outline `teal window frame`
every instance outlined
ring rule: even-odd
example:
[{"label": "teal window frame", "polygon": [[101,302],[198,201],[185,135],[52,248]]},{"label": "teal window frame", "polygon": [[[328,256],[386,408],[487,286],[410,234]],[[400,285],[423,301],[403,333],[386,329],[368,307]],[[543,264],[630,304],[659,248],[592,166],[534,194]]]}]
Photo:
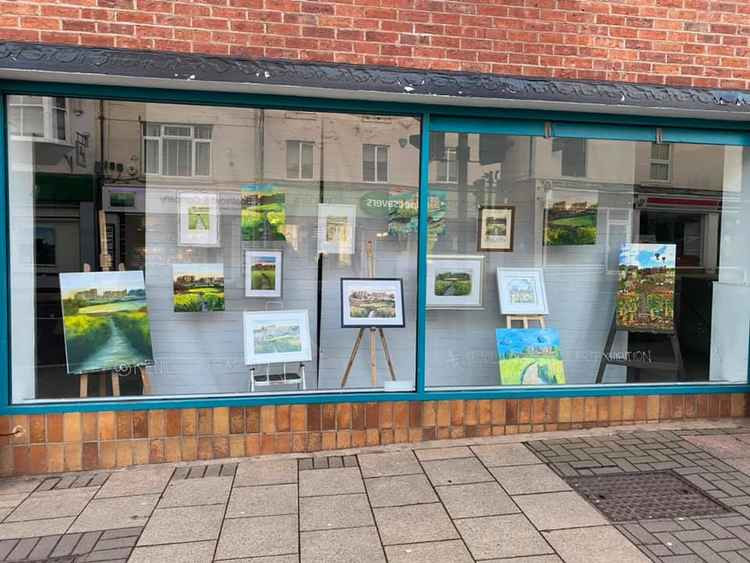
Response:
[{"label": "teal window frame", "polygon": [[[0,187],[4,191],[0,201],[0,349],[0,415],[57,412],[83,412],[107,410],[138,410],[323,403],[401,401],[423,401],[555,397],[737,393],[750,392],[746,372],[745,383],[649,384],[594,385],[524,388],[494,388],[443,390],[430,390],[426,385],[424,361],[425,357],[427,224],[429,193],[429,135],[434,132],[460,132],[592,138],[605,139],[680,142],[750,146],[750,127],[747,122],[626,115],[435,105],[201,91],[24,81],[0,80]],[[125,398],[114,400],[65,400],[23,404],[11,404],[9,248],[8,159],[6,108],[7,95],[30,94],[129,101],[175,103],[224,107],[237,107],[410,116],[420,118],[420,148],[418,272],[417,361],[414,391],[393,393],[380,391],[346,393],[323,391],[313,394],[288,393],[275,395],[199,396],[192,398]]]}]

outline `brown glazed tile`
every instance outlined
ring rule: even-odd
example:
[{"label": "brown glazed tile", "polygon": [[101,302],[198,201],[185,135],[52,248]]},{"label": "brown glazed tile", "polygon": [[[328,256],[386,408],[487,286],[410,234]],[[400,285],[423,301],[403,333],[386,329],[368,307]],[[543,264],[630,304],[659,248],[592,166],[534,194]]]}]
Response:
[{"label": "brown glazed tile", "polygon": [[152,438],[159,438],[164,436],[166,432],[166,424],[164,411],[160,409],[156,409],[148,411],[148,436]]},{"label": "brown glazed tile", "polygon": [[82,437],[81,424],[81,412],[72,412],[63,414],[63,436],[65,442],[80,442]]},{"label": "brown glazed tile", "polygon": [[610,396],[609,399],[609,421],[622,421],[623,404],[623,400],[621,396]]},{"label": "brown glazed tile", "polygon": [[492,436],[498,436],[505,435],[506,433],[506,427],[505,425],[499,426],[494,426],[493,424],[492,429]]},{"label": "brown glazed tile", "polygon": [[389,402],[382,402],[378,404],[379,418],[379,428],[393,428],[393,403]]},{"label": "brown glazed tile", "polygon": [[532,401],[529,399],[522,399],[518,401],[518,424],[530,424],[531,420],[531,415]]},{"label": "brown glazed tile", "polygon": [[731,417],[744,417],[746,412],[746,395],[742,393],[731,393]]},{"label": "brown glazed tile", "polygon": [[289,405],[276,405],[276,432],[289,432],[291,425],[291,414]]},{"label": "brown glazed tile", "polygon": [[487,425],[491,424],[492,420],[492,410],[491,406],[492,404],[490,400],[485,399],[478,401],[478,420],[480,425]]},{"label": "brown glazed tile", "polygon": [[585,397],[573,397],[572,400],[571,417],[570,421],[573,423],[583,422],[585,418]]},{"label": "brown glazed tile", "polygon": [[311,452],[320,451],[322,447],[322,432],[308,432],[308,438],[307,451]]},{"label": "brown glazed tile", "polygon": [[229,434],[229,407],[215,407],[213,410],[213,434],[225,436]]},{"label": "brown glazed tile", "polygon": [[672,396],[668,395],[659,396],[659,411],[658,420],[670,420],[672,417]]},{"label": "brown glazed tile", "polygon": [[10,428],[17,426],[19,426],[27,430],[26,432],[20,433],[11,437],[11,443],[16,444],[28,444],[29,440],[29,434],[28,430],[29,426],[29,416],[24,414],[25,415],[14,415],[11,420],[9,427]]},{"label": "brown glazed tile", "polygon": [[409,428],[409,403],[404,401],[401,401],[393,403],[393,410],[394,428]]},{"label": "brown glazed tile", "polygon": [[598,408],[597,397],[584,397],[584,413],[583,422],[595,422],[598,417]]},{"label": "brown glazed tile", "polygon": [[148,419],[147,415],[145,411],[132,411],[132,418],[133,438],[148,438]]},{"label": "brown glazed tile", "polygon": [[116,456],[115,441],[108,441],[106,442],[100,442],[99,447],[99,468],[104,469],[110,469],[116,467]]},{"label": "brown glazed tile", "polygon": [[340,430],[336,432],[336,449],[346,449],[351,447],[351,430]]},{"label": "brown glazed tile", "polygon": [[290,414],[291,422],[291,430],[295,432],[305,432],[307,429],[307,422],[306,418],[307,412],[307,405],[292,405]]},{"label": "brown glazed tile", "polygon": [[164,440],[161,438],[149,439],[149,463],[153,464],[156,463],[162,463],[166,461],[165,452]]},{"label": "brown glazed tile", "polygon": [[326,450],[331,450],[335,449],[336,445],[336,431],[323,431],[322,434],[322,438],[321,449],[325,451]]},{"label": "brown glazed tile", "polygon": [[491,400],[491,423],[494,425],[504,425],[506,420],[506,413],[507,409],[505,400],[499,399],[501,400]]},{"label": "brown glazed tile", "polygon": [[714,394],[707,394],[708,400],[708,417],[715,418],[719,416],[720,408],[718,395]]},{"label": "brown glazed tile", "polygon": [[197,414],[196,409],[192,408],[181,410],[181,434],[184,436],[194,436],[197,432]]},{"label": "brown glazed tile", "polygon": [[408,428],[395,428],[393,431],[393,439],[394,443],[407,443],[409,440]]},{"label": "brown glazed tile", "polygon": [[557,423],[559,418],[559,399],[555,398],[546,398],[544,403],[545,407],[545,411],[544,422],[547,424]]},{"label": "brown glazed tile", "polygon": [[197,440],[197,458],[200,460],[207,460],[212,459],[213,455],[213,444],[211,436],[199,436]]},{"label": "brown glazed tile", "polygon": [[335,404],[323,404],[322,407],[322,431],[331,430],[335,430],[336,427]]},{"label": "brown glazed tile", "polygon": [[368,428],[366,431],[366,446],[375,446],[380,444],[380,431],[376,428]]},{"label": "brown glazed tile", "polygon": [[647,396],[640,395],[635,397],[634,420],[639,421],[643,421],[647,420],[647,412],[648,400]]},{"label": "brown glazed tile", "polygon": [[351,419],[352,417],[351,426],[352,430],[364,431],[366,427],[366,405],[363,403],[353,403],[351,406]]},{"label": "brown glazed tile", "polygon": [[672,395],[672,403],[671,407],[672,411],[671,418],[676,420],[684,418],[685,414],[685,395]]},{"label": "brown glazed tile", "polygon": [[[14,458],[13,447],[9,445],[5,445],[0,447],[0,476],[9,476],[13,474],[14,470]],[[62,447],[60,444],[59,446],[61,449]],[[58,448],[58,445],[54,446]]]},{"label": "brown glazed tile", "polygon": [[[0,416],[0,433],[5,434],[9,434],[13,426],[11,416]],[[3,445],[10,444],[10,439],[6,436],[2,436],[0,439],[0,446]]]},{"label": "brown glazed tile", "polygon": [[382,429],[380,433],[380,442],[382,445],[386,445],[394,443],[394,433],[392,429]]},{"label": "brown glazed tile", "polygon": [[478,405],[478,401],[474,400],[466,400],[464,404],[464,425],[469,426],[476,426],[479,421]]},{"label": "brown glazed tile", "polygon": [[274,435],[274,447],[275,453],[288,453],[292,451],[292,444],[291,433],[287,432],[281,432]]},{"label": "brown glazed tile", "polygon": [[433,425],[433,427],[426,427],[422,428],[422,436],[424,441],[431,441],[436,439],[436,429]]},{"label": "brown glazed tile", "polygon": [[367,429],[379,429],[379,407],[377,403],[371,402],[366,404],[365,409],[365,425]]},{"label": "brown glazed tile", "polygon": [[347,430],[351,428],[352,422],[352,405],[349,403],[340,403],[336,405],[336,430]]},{"label": "brown glazed tile", "polygon": [[597,397],[597,416],[596,420],[600,422],[604,422],[609,421],[609,397]]},{"label": "brown glazed tile", "polygon": [[213,410],[210,408],[200,408],[196,409],[197,419],[197,427],[198,435],[208,435],[213,434]]},{"label": "brown glazed tile", "polygon": [[116,411],[116,436],[118,440],[127,439],[132,438],[132,415],[131,411]]},{"label": "brown glazed tile", "polygon": [[544,422],[545,416],[545,411],[544,407],[545,399],[543,398],[535,398],[531,400],[531,420],[532,424],[540,424]]},{"label": "brown glazed tile", "polygon": [[116,442],[115,447],[115,458],[117,467],[125,467],[133,464],[132,457],[132,443],[128,440],[121,440]]},{"label": "brown glazed tile", "polygon": [[[181,440],[179,436],[175,437],[168,437],[164,439],[164,453],[165,461],[170,462],[177,462],[182,461],[182,457]],[[239,453],[237,457],[244,455],[244,442],[241,437],[238,437],[243,444],[243,448],[242,453]],[[101,444],[102,449],[105,444]]]},{"label": "brown glazed tile", "polygon": [[245,433],[260,433],[260,407],[250,407],[244,409],[245,415]]},{"label": "brown glazed tile", "polygon": [[351,430],[351,446],[354,448],[360,448],[366,446],[366,430]]},{"label": "brown glazed tile", "polygon": [[272,405],[268,405],[260,407],[260,425],[261,433],[266,434],[271,434],[276,431],[275,418],[275,407]]},{"label": "brown glazed tile", "polygon": [[30,470],[30,448],[26,445],[12,446],[13,452],[13,472],[17,475],[29,474]]},{"label": "brown glazed tile", "polygon": [[149,445],[149,441],[145,439],[138,439],[131,441],[131,444],[133,460],[133,464],[138,465],[143,465],[148,463],[150,450]]},{"label": "brown glazed tile", "polygon": [[64,445],[56,443],[54,444],[49,444],[46,446],[47,450],[47,470],[52,473],[63,472],[64,470]]},{"label": "brown glazed tile", "polygon": [[82,446],[82,455],[81,468],[84,470],[92,470],[97,468],[99,463],[99,459],[98,442],[84,442]]},{"label": "brown glazed tile", "polygon": [[559,399],[558,404],[558,411],[557,422],[562,423],[570,423],[572,414],[572,399],[568,397],[564,397]]},{"label": "brown glazed tile", "polygon": [[231,407],[229,410],[229,434],[244,434],[245,430],[245,410],[241,407]]},{"label": "brown glazed tile", "polygon": [[317,431],[319,432],[322,428],[322,410],[321,405],[317,404],[311,404],[306,406],[306,413],[307,419],[306,424],[306,428],[308,432],[313,431]]},{"label": "brown glazed tile", "polygon": [[307,434],[304,432],[292,433],[292,452],[299,453],[307,451]]},{"label": "brown glazed tile", "polygon": [[659,403],[659,396],[653,395],[649,395],[647,399],[647,420],[651,421],[658,420],[661,410]]},{"label": "brown glazed tile", "polygon": [[437,406],[436,421],[438,427],[449,427],[451,423],[451,403],[448,401],[438,401]]},{"label": "brown glazed tile", "polygon": [[271,454],[275,453],[275,439],[274,435],[270,434],[260,434],[261,444],[261,454]]},{"label": "brown glazed tile", "polygon": [[62,414],[46,414],[47,424],[47,434],[46,438],[48,443],[63,442],[63,418]]},{"label": "brown glazed tile", "polygon": [[635,396],[623,396],[622,413],[622,421],[630,421],[634,420],[635,416]]},{"label": "brown glazed tile", "polygon": [[98,412],[98,439],[101,441],[110,441],[115,439],[115,429],[116,419],[115,412],[111,411]]},{"label": "brown glazed tile", "polygon": [[260,454],[260,434],[253,434],[251,435],[245,435],[245,455],[250,457]]},{"label": "brown glazed tile", "polygon": [[518,424],[519,416],[518,410],[519,406],[518,404],[518,400],[514,399],[508,399],[504,401],[506,409],[505,416],[505,423],[509,425],[514,425]]},{"label": "brown glazed tile", "polygon": [[425,428],[428,427],[435,427],[437,420],[437,406],[436,402],[432,401],[428,401],[421,403],[421,426]]},{"label": "brown glazed tile", "polygon": [[29,442],[33,444],[46,443],[46,422],[45,417],[42,413],[41,415],[33,415],[29,416],[28,423]]},{"label": "brown glazed tile", "polygon": [[213,459],[227,458],[230,454],[229,439],[228,435],[219,435],[212,438]]},{"label": "brown glazed tile", "polygon": [[464,428],[465,437],[469,438],[473,438],[478,436],[479,434],[478,426],[476,425],[465,425]]},{"label": "brown glazed tile", "polygon": [[47,445],[35,444],[29,447],[29,468],[31,473],[35,474],[48,473]]},{"label": "brown glazed tile", "polygon": [[449,439],[451,436],[451,427],[447,426],[449,427],[437,427],[437,431],[436,438],[438,440]]},{"label": "brown glazed tile", "polygon": [[696,395],[686,395],[684,405],[684,418],[695,418],[697,415],[697,406]]},{"label": "brown glazed tile", "polygon": [[720,409],[719,416],[722,417],[727,417],[731,416],[731,398],[730,394],[719,394],[719,411]]},{"label": "brown glazed tile", "polygon": [[197,459],[197,438],[194,436],[181,436],[181,441],[182,461],[192,461]]},{"label": "brown glazed tile", "polygon": [[464,422],[464,401],[460,400],[450,400],[451,426],[462,426]]},{"label": "brown glazed tile", "polygon": [[409,426],[412,428],[421,428],[422,412],[422,402],[418,401],[409,402]]},{"label": "brown glazed tile", "polygon": [[181,423],[182,415],[180,409],[170,409],[166,411],[166,436],[171,437],[177,437],[181,435]]},{"label": "brown glazed tile", "polygon": [[82,415],[82,441],[87,442],[96,441],[98,438],[98,413],[94,412],[84,412]]},{"label": "brown glazed tile", "polygon": [[65,471],[80,471],[82,467],[82,445],[79,441],[78,443],[68,443],[64,444],[64,467]]},{"label": "brown glazed tile", "polygon": [[459,427],[451,427],[450,429],[450,433],[449,437],[453,439],[465,438],[466,434],[464,425]]}]

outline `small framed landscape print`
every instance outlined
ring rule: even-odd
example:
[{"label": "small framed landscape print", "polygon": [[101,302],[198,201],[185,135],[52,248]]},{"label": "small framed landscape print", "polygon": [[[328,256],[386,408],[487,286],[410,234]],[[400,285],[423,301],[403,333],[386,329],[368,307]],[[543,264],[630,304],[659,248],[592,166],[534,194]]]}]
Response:
[{"label": "small framed landscape print", "polygon": [[306,362],[311,360],[311,349],[308,310],[288,310],[286,311],[244,311],[243,317],[245,364],[250,365],[291,362]]},{"label": "small framed landscape print", "polygon": [[245,297],[252,297],[267,298],[282,297],[282,261],[283,255],[281,251],[267,250],[250,250],[245,252]]},{"label": "small framed landscape print", "polygon": [[483,296],[484,256],[444,255],[429,255],[427,261],[427,300],[426,304],[428,309],[482,309]]},{"label": "small framed landscape print", "polygon": [[324,254],[354,254],[354,247],[356,209],[355,205],[333,204],[319,204],[318,211],[318,252]]},{"label": "small framed landscape print", "polygon": [[546,295],[542,268],[497,268],[497,279],[501,313],[505,315],[545,315],[549,313]]},{"label": "small framed landscape print", "polygon": [[490,251],[513,252],[514,213],[514,206],[479,207],[478,230],[478,250],[483,251]]},{"label": "small framed landscape print", "polygon": [[184,192],[179,194],[179,235],[178,244],[182,246],[219,246],[219,218],[217,193]]},{"label": "small framed landscape print", "polygon": [[403,292],[403,284],[401,278],[341,278],[341,295],[342,327],[405,327]]}]

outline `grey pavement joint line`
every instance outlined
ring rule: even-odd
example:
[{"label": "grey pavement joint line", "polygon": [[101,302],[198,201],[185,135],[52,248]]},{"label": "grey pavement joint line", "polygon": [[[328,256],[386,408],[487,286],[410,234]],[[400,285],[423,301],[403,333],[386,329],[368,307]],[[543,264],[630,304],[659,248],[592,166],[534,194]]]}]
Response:
[{"label": "grey pavement joint line", "polygon": [[[380,549],[383,555],[384,561],[388,562],[387,554],[383,542],[381,532],[376,519],[370,496],[362,470],[361,465],[358,458],[355,457],[357,462],[356,465],[363,487],[365,496],[370,512],[373,524],[377,534],[380,545]],[[300,561],[302,561],[301,536],[301,533],[299,533],[300,538],[299,553]],[[415,457],[417,456],[410,450]]]},{"label": "grey pavement joint line", "polygon": [[[219,528],[218,534],[216,538],[214,547],[213,560],[216,560],[219,544],[226,520],[227,513],[238,471],[238,466],[237,466],[231,476],[232,483],[231,481],[229,488],[229,494],[228,494],[224,504],[224,510]],[[296,519],[299,523],[299,514]],[[298,536],[299,534],[299,528],[298,530]]]}]

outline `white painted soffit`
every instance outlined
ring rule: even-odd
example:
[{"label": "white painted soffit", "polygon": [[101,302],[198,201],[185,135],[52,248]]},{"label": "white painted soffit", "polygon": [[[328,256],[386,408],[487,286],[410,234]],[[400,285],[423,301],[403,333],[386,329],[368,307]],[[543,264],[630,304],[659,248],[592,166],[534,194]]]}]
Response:
[{"label": "white painted soffit", "polygon": [[373,91],[279,85],[176,79],[147,78],[113,75],[32,70],[0,69],[0,79],[94,85],[191,90],[305,97],[382,102],[390,102],[442,106],[497,108],[596,113],[682,118],[746,121],[750,122],[750,113],[726,110],[689,109],[666,107],[548,101],[518,100],[499,98],[465,97],[408,93],[390,93]]}]

